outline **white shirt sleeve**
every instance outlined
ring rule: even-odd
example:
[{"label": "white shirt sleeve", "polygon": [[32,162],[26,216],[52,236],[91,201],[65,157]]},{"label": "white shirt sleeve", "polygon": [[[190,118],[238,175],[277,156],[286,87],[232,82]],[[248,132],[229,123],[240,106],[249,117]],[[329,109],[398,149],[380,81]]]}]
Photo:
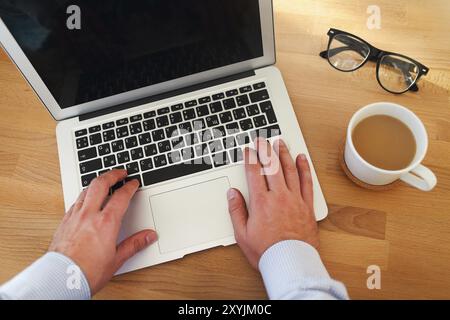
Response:
[{"label": "white shirt sleeve", "polygon": [[0,287],[0,299],[27,300],[81,300],[90,299],[91,296],[88,282],[80,268],[69,258],[61,254],[54,252],[48,252],[18,275]]},{"label": "white shirt sleeve", "polygon": [[270,299],[348,299],[348,295],[344,285],[332,279],[324,266],[316,249],[304,242],[295,240],[286,240],[276,244],[267,249],[261,258],[259,264],[259,269],[262,275],[267,292]]}]

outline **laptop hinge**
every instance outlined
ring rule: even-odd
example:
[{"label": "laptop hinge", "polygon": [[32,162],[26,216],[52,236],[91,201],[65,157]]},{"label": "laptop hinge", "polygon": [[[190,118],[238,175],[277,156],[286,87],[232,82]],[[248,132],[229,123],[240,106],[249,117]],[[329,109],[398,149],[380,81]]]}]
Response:
[{"label": "laptop hinge", "polygon": [[79,116],[79,121],[83,121],[97,117],[131,108],[145,104],[169,98],[191,92],[237,80],[248,77],[254,76],[255,72],[253,70],[237,74],[222,78],[209,81],[179,89],[160,94],[147,97],[133,101],[114,106],[104,109],[84,114]]}]

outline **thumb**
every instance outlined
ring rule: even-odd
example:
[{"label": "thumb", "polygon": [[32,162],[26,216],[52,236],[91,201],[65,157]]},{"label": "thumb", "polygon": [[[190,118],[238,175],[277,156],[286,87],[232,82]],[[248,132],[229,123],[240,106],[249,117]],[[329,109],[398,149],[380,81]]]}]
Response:
[{"label": "thumb", "polygon": [[239,190],[233,189],[229,189],[227,194],[229,215],[230,214],[234,229],[236,239],[239,243],[239,241],[245,233],[246,226],[248,217],[248,214],[246,206],[245,201],[242,195]]},{"label": "thumb", "polygon": [[155,231],[151,230],[144,230],[137,233],[124,240],[119,244],[117,248],[115,264],[117,269],[118,269],[130,258],[140,251],[144,249],[153,243],[157,240],[157,235]]}]

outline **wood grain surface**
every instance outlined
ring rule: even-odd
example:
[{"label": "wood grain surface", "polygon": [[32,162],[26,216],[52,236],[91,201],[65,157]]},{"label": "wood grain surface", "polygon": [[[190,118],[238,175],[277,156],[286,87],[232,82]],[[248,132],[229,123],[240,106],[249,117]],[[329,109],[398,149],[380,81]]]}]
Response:
[{"label": "wood grain surface", "polygon": [[[274,0],[277,55],[277,65],[283,75],[330,209],[330,216],[320,224],[321,256],[331,275],[345,284],[353,299],[399,298],[450,298],[450,23],[450,2],[446,0],[375,1],[381,9],[381,30],[369,30],[366,25],[368,8],[374,1],[359,0]],[[0,51],[0,284],[12,277],[45,252],[64,212],[55,135],[55,123],[6,55]],[[339,146],[351,115],[362,106],[376,101],[392,101],[408,107],[423,120],[430,138],[429,150],[424,162],[437,176],[439,185],[431,192],[425,193],[403,185],[388,191],[376,192],[356,187],[345,175],[339,165]],[[179,260],[116,277],[95,297],[101,299],[125,298],[130,299],[230,299],[252,299],[267,298],[258,272],[252,270],[236,245],[193,254]],[[330,27],[340,28],[360,36],[380,48],[405,54],[430,67],[430,73],[419,83],[420,91],[397,96],[384,91],[377,83],[373,66],[368,65],[354,73],[344,73],[334,70],[318,54],[327,44],[327,32]],[[373,264],[381,268],[381,290],[368,290],[366,284],[368,266]]]}]

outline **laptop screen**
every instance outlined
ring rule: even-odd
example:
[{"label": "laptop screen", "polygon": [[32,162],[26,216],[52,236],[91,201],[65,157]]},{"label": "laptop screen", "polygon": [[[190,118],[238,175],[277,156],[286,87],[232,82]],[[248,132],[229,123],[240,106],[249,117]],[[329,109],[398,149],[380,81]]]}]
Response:
[{"label": "laptop screen", "polygon": [[[65,108],[182,77],[263,56],[263,50],[258,0],[113,0],[103,1],[83,0],[79,1],[55,0],[0,0],[0,16],[7,27],[60,106]],[[75,4],[80,10],[68,11],[68,7]]]}]

